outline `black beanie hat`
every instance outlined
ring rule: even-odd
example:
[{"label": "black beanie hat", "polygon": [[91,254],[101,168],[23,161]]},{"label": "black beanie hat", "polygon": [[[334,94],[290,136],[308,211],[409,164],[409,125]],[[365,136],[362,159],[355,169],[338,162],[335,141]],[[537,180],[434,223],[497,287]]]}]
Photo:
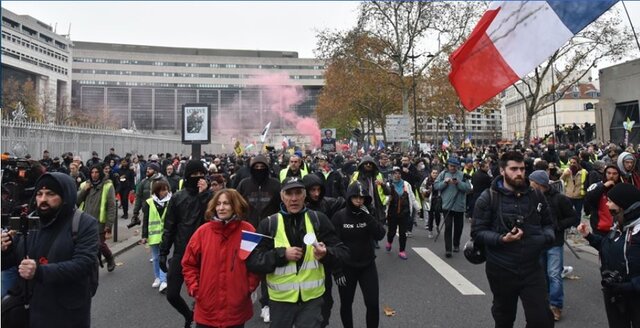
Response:
[{"label": "black beanie hat", "polygon": [[34,191],[35,189],[36,193],[39,190],[44,189],[48,189],[52,191],[58,195],[62,197],[63,195],[63,189],[60,183],[52,176],[48,174],[44,174],[46,175],[41,176],[36,183]]},{"label": "black beanie hat", "polygon": [[207,171],[204,167],[203,163],[201,161],[197,160],[190,160],[187,164],[185,170],[185,178],[189,178],[193,173],[197,172],[201,172],[206,175]]},{"label": "black beanie hat", "polygon": [[611,201],[620,207],[624,210],[626,210],[632,206],[635,202],[640,202],[640,190],[634,186],[630,184],[626,183],[617,183],[612,189],[608,191],[607,196]]}]

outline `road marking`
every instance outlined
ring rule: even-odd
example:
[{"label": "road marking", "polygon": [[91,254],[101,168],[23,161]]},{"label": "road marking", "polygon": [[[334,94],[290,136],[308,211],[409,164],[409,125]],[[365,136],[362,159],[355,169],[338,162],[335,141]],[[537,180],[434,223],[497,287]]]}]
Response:
[{"label": "road marking", "polygon": [[485,295],[485,293],[464,277],[456,270],[427,248],[411,248],[428,263],[453,286],[463,295]]}]

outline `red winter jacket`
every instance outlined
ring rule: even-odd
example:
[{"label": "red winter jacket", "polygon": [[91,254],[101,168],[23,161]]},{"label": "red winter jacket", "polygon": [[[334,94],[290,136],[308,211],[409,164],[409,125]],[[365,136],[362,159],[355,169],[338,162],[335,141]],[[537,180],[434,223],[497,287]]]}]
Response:
[{"label": "red winter jacket", "polygon": [[239,259],[238,253],[241,242],[242,230],[255,231],[252,225],[245,221],[233,220],[226,224],[220,221],[210,221],[200,226],[190,239],[182,259],[183,273],[189,295],[195,297],[196,301],[194,316],[195,323],[217,327],[229,327],[243,324],[253,316],[253,308],[250,295],[258,286],[260,279],[258,275],[248,272],[244,261]]}]

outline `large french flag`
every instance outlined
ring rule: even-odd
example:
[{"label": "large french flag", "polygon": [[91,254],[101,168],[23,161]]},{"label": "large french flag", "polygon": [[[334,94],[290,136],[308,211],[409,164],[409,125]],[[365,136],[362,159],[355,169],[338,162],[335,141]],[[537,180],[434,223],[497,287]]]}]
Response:
[{"label": "large french flag", "polygon": [[542,63],[573,36],[609,9],[617,0],[551,0],[547,1],[515,1],[493,2],[477,24],[466,42],[450,55],[451,71],[448,77],[466,110],[472,111],[529,73]]}]

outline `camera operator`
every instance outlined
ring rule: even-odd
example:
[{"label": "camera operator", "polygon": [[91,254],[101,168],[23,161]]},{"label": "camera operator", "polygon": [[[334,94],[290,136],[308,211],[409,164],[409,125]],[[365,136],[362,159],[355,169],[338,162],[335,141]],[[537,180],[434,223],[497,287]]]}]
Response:
[{"label": "camera operator", "polygon": [[621,183],[615,185],[607,194],[608,199],[607,205],[616,223],[607,236],[590,233],[588,224],[583,223],[578,226],[578,231],[588,240],[590,245],[598,250],[600,256],[603,293],[606,313],[610,327],[640,327],[640,191],[631,184]]},{"label": "camera operator", "polygon": [[15,287],[25,287],[25,279],[32,292],[29,302],[29,318],[30,327],[90,327],[91,298],[97,286],[91,278],[97,264],[98,240],[98,228],[96,219],[85,213],[81,213],[76,236],[73,237],[72,221],[76,210],[76,188],[73,181],[68,175],[61,173],[47,173],[38,179],[35,189],[36,212],[40,219],[40,230],[30,229],[25,239],[26,226],[23,230],[23,234],[11,238],[7,232],[2,232],[2,269],[17,265],[20,278]]}]

